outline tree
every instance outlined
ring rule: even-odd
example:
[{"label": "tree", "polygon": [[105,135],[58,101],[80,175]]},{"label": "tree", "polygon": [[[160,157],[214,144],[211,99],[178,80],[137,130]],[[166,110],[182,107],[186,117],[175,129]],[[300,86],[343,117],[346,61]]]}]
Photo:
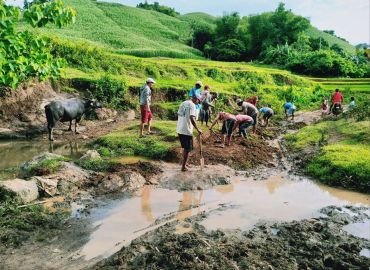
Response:
[{"label": "tree", "polygon": [[241,41],[237,39],[228,39],[228,40],[221,42],[215,49],[215,59],[222,61],[240,61],[244,52],[245,52],[245,47],[242,41]]},{"label": "tree", "polygon": [[[16,26],[20,19],[21,12],[19,8],[9,6],[5,5],[4,1],[0,0],[0,35],[0,86],[9,86],[15,89],[20,83],[36,77],[42,80],[51,77],[59,76],[61,67],[64,62],[60,59],[54,59],[50,53],[50,43],[44,38],[38,37],[27,31],[17,31]],[[38,4],[34,3],[25,10],[23,16],[26,22],[35,27],[41,27],[50,23],[61,26],[74,22],[76,12],[73,9],[64,7],[62,1],[57,0],[53,1],[49,1]]]},{"label": "tree", "polygon": [[217,40],[222,40],[222,41],[230,39],[234,39],[238,37],[238,29],[240,21],[241,20],[239,14],[236,12],[233,13],[227,16],[227,14],[222,17],[216,21],[216,26],[215,35]]}]

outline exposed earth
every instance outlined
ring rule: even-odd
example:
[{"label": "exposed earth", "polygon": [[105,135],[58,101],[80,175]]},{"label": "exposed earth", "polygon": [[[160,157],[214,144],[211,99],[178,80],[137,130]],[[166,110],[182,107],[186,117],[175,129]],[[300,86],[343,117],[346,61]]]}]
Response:
[{"label": "exposed earth", "polygon": [[[44,205],[51,209],[66,208],[70,216],[64,223],[63,229],[45,233],[46,239],[40,242],[32,236],[20,246],[4,245],[0,243],[0,269],[21,269],[370,269],[370,236],[368,231],[370,216],[370,196],[322,186],[302,175],[292,173],[290,169],[292,165],[280,140],[280,134],[287,131],[291,132],[320,118],[320,111],[298,114],[294,122],[282,122],[267,129],[259,128],[256,136],[250,135],[249,139],[235,138],[231,147],[219,148],[219,134],[210,136],[204,143],[205,169],[200,169],[198,147],[190,158],[191,167],[188,173],[179,172],[180,148],[174,149],[169,157],[170,162],[133,159],[125,164],[116,165],[107,172],[94,172],[78,167],[78,161],[63,161],[64,167],[56,172],[42,172],[35,181],[48,184],[44,191],[55,196]],[[84,121],[80,136],[64,131],[55,132],[57,140],[64,142],[74,141],[86,143],[134,120],[134,113],[118,114],[111,111],[103,111],[99,121]],[[8,129],[7,133],[22,137],[27,126],[17,125],[13,129],[10,119],[3,118],[3,123]],[[42,117],[31,121],[39,128],[39,132],[44,132]],[[39,114],[46,99],[41,98],[33,115]],[[91,158],[96,154],[90,152],[85,158]],[[44,134],[40,139],[47,143],[47,139]]]}]

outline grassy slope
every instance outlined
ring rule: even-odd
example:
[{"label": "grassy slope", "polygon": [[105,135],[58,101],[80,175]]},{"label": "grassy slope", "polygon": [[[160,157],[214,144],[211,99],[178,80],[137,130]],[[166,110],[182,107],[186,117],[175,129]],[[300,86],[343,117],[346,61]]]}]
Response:
[{"label": "grassy slope", "polygon": [[108,3],[99,3],[89,0],[64,0],[65,4],[75,8],[78,14],[76,24],[61,29],[53,28],[41,29],[45,33],[51,33],[60,37],[76,40],[87,40],[100,45],[106,46],[115,51],[119,51],[140,56],[169,56],[181,58],[199,58],[201,53],[185,44],[185,40],[190,37],[190,25],[184,21],[157,12],[134,8],[118,4]]},{"label": "grassy slope", "polygon": [[311,26],[307,31],[306,31],[308,35],[315,38],[319,38],[320,37],[329,43],[330,46],[337,44],[343,49],[348,52],[353,53],[355,52],[355,47],[349,43],[338,38],[327,33],[323,32],[316,28]]},{"label": "grassy slope", "polygon": [[[203,13],[191,13],[174,18],[157,12],[130,7],[119,4],[98,2],[91,0],[64,0],[65,4],[74,7],[78,13],[76,24],[60,29],[54,27],[40,30],[47,33],[74,40],[87,40],[96,44],[105,46],[113,50],[127,54],[143,57],[147,57],[160,56],[178,58],[200,58],[202,53],[186,44],[191,37],[191,24],[195,22],[199,24],[207,25],[211,27],[215,26],[216,17]],[[349,51],[354,51],[354,47],[349,44],[330,35],[322,32],[312,27],[308,32],[309,35],[316,37],[321,36],[331,44],[337,43],[343,48]]]},{"label": "grassy slope", "polygon": [[308,174],[309,173],[325,183],[333,185],[353,188],[370,193],[370,121],[364,121],[356,122],[352,120],[341,119],[337,121],[326,121],[310,126],[305,127],[295,134],[291,134],[286,136],[288,144],[294,151],[301,152],[306,150],[310,150],[313,146],[321,146],[321,151],[315,158],[311,159],[307,167]]}]

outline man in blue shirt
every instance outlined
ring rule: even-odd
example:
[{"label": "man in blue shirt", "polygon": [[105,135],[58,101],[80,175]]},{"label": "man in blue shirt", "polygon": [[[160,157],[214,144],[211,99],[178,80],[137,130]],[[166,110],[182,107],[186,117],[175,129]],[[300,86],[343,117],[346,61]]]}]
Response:
[{"label": "man in blue shirt", "polygon": [[[202,86],[203,85],[201,81],[197,81],[194,88],[192,88],[189,92],[189,98],[191,98],[197,95],[199,95],[199,97],[201,93],[200,93]],[[195,115],[196,120],[198,120],[201,107],[201,104],[196,104],[196,117]]]},{"label": "man in blue shirt", "polygon": [[293,121],[294,119],[294,113],[296,109],[295,105],[292,103],[288,101],[283,105],[283,106],[285,114],[286,114],[286,116],[287,120],[289,116],[291,116]]},{"label": "man in blue shirt", "polygon": [[263,126],[266,127],[268,126],[269,119],[273,116],[274,112],[271,108],[271,106],[269,105],[262,107],[260,110],[261,113],[263,113],[263,122],[264,122]]}]

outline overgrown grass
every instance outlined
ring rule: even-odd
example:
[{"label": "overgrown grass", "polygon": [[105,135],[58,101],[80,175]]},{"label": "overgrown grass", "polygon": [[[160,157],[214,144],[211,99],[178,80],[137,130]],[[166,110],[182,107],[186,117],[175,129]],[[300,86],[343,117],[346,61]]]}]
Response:
[{"label": "overgrown grass", "polygon": [[172,148],[173,148],[177,145],[176,122],[170,121],[155,121],[152,129],[158,134],[147,136],[143,138],[139,138],[139,126],[137,125],[130,126],[126,128],[117,130],[111,133],[97,139],[95,146],[99,150],[102,146],[105,152],[108,148],[111,157],[128,156],[132,156],[134,155],[146,157],[154,159],[162,159],[166,157]]},{"label": "overgrown grass", "polygon": [[26,177],[35,176],[40,176],[54,173],[62,169],[64,167],[63,166],[62,162],[67,161],[71,160],[70,159],[63,157],[60,158],[46,159],[32,166],[21,172],[22,175]]},{"label": "overgrown grass", "polygon": [[320,150],[313,159],[310,160],[307,167],[307,172],[321,181],[328,184],[336,186],[342,186],[348,188],[352,188],[366,192],[370,192],[370,120],[356,122],[352,120],[341,119],[337,121],[326,121],[310,126],[302,128],[298,133],[285,136],[289,146],[296,152],[301,152],[303,156],[308,151],[316,147],[320,147]]},{"label": "overgrown grass", "polygon": [[108,158],[95,158],[97,159],[83,160],[79,160],[75,163],[84,169],[99,172],[109,172],[114,171],[114,169],[120,164]]},{"label": "overgrown grass", "polygon": [[42,241],[48,239],[54,235],[62,228],[63,222],[67,217],[67,213],[59,211],[53,213],[39,205],[28,206],[23,208],[18,207],[18,202],[7,197],[0,202],[0,247],[18,246],[23,242],[31,238],[33,238],[38,241]]}]

